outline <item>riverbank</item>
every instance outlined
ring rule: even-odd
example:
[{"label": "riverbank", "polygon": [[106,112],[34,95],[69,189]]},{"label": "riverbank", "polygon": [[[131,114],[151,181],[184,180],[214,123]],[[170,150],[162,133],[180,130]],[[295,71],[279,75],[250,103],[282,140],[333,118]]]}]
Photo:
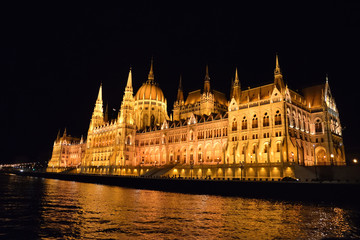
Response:
[{"label": "riverbank", "polygon": [[202,179],[157,178],[147,177],[122,176],[100,175],[78,174],[46,173],[42,172],[15,172],[17,175],[73,181],[118,186],[130,188],[144,189],[195,194],[207,194],[227,196],[238,196],[250,198],[266,198],[286,200],[305,201],[335,202],[342,203],[358,203],[360,200],[359,191],[360,193],[360,184],[353,183],[307,182],[260,181],[220,180]]}]

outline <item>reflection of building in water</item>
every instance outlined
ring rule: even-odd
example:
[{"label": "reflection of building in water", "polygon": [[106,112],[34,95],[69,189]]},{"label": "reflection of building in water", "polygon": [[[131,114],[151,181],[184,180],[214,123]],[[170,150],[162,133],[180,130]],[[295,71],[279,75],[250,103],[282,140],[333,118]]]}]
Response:
[{"label": "reflection of building in water", "polygon": [[[225,94],[211,88],[208,67],[206,67],[203,89],[192,91],[184,98],[181,79],[173,109],[173,117],[169,118],[167,111],[167,101],[160,87],[155,81],[152,61],[148,78],[133,96],[132,75],[130,70],[119,113],[116,119],[108,119],[107,114],[103,112],[102,85],[100,88],[88,131],[85,153],[77,155],[82,167],[82,172],[96,172],[126,174],[140,174],[150,167],[157,166],[167,166],[162,173],[191,176],[241,176],[262,177],[266,178],[292,175],[290,166],[295,164],[307,166],[316,165],[345,165],[345,156],[339,115],[327,78],[324,84],[308,87],[299,92],[289,89],[284,83],[277,56],[273,83],[254,88],[242,89],[237,69],[230,93],[230,101],[226,99]],[[56,166],[59,157],[55,158],[64,146],[55,143],[53,157],[49,163],[49,167]],[[69,144],[80,149],[84,144]],[[175,163],[177,168],[171,169]]]}]

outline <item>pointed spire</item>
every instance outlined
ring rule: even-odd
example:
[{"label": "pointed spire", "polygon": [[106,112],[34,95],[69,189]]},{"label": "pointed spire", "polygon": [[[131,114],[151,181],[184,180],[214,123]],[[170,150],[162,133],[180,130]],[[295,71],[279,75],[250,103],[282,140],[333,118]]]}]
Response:
[{"label": "pointed spire", "polygon": [[184,101],[183,91],[182,86],[182,78],[180,74],[179,86],[178,89],[177,97],[177,101]]},{"label": "pointed spire", "polygon": [[210,92],[210,80],[208,68],[208,65],[206,65],[206,70],[204,82],[204,92]]},{"label": "pointed spire", "polygon": [[274,82],[279,90],[282,91],[282,90],[285,86],[284,85],[283,76],[281,72],[278,58],[278,54],[276,52],[276,64],[274,72]]},{"label": "pointed spire", "polygon": [[63,134],[63,137],[66,137],[67,136],[66,129],[66,127]]},{"label": "pointed spire", "polygon": [[128,76],[127,84],[124,92],[123,99],[121,103],[120,111],[119,111],[117,120],[119,123],[132,125],[133,123],[133,117],[134,111],[133,113],[134,107],[134,99],[133,95],[132,78],[132,69],[130,68]]},{"label": "pointed spire", "polygon": [[231,98],[235,98],[236,101],[239,101],[240,99],[241,89],[240,82],[238,76],[238,71],[236,67],[235,74],[235,79],[232,84]]},{"label": "pointed spire", "polygon": [[239,83],[238,72],[237,68],[236,67],[235,76],[235,83]]},{"label": "pointed spire", "polygon": [[206,70],[205,77],[205,81],[210,81],[209,73],[208,66],[207,64],[206,66]]},{"label": "pointed spire", "polygon": [[280,74],[281,74],[280,66],[279,63],[278,59],[278,55],[276,52],[276,66],[274,72],[275,75]]},{"label": "pointed spire", "polygon": [[151,59],[151,63],[150,70],[148,76],[148,81],[151,83],[153,83],[154,79],[153,66],[153,56]]},{"label": "pointed spire", "polygon": [[101,83],[99,90],[98,96],[96,101],[90,125],[90,128],[96,127],[102,125],[104,122],[103,106],[102,93],[102,85]]},{"label": "pointed spire", "polygon": [[132,69],[130,68],[128,76],[127,84],[125,89],[125,93],[128,92],[129,92],[133,93],[132,82],[132,71],[131,71]]},{"label": "pointed spire", "polygon": [[102,84],[101,82],[98,94],[97,100],[101,100],[102,102]]},{"label": "pointed spire", "polygon": [[102,114],[103,110],[103,106],[102,93],[102,84],[101,82],[99,90],[98,95],[95,106],[95,110],[101,111]]}]

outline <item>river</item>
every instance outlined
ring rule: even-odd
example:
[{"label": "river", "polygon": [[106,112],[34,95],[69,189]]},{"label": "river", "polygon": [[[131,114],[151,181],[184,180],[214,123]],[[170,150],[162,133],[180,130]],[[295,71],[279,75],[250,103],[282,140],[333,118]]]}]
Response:
[{"label": "river", "polygon": [[360,208],[352,206],[337,206],[328,204],[291,202],[248,198],[185,194],[146,190],[131,189],[119,187],[59,180],[0,174],[0,238],[9,239],[297,239],[348,238],[360,238]]}]

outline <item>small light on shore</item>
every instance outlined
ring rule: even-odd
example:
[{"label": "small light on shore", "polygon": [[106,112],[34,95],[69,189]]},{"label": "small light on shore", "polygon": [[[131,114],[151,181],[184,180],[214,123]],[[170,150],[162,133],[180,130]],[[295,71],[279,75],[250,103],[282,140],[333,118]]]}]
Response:
[{"label": "small light on shore", "polygon": [[359,161],[357,159],[353,159],[353,163],[357,164],[356,163]]}]

